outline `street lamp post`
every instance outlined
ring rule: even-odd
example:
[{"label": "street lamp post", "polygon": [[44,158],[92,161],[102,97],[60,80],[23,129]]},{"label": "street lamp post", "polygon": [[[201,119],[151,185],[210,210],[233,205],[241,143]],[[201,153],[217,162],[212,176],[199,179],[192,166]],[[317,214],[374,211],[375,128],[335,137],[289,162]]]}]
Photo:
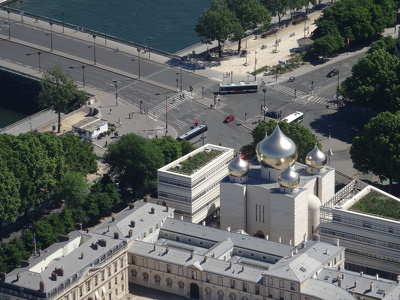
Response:
[{"label": "street lamp post", "polygon": [[168,113],[167,115],[168,111],[168,102],[169,96],[166,96],[166,101],[165,99],[166,107],[166,123],[165,121],[166,125],[166,130],[165,135],[167,135],[168,131]]},{"label": "street lamp post", "polygon": [[11,37],[11,30],[10,15],[10,11],[11,10],[7,9],[8,17],[8,22],[9,36],[9,40]]},{"label": "street lamp post", "polygon": [[40,57],[41,53],[42,52],[38,51],[38,55],[39,67],[39,71],[41,74],[41,61]]},{"label": "street lamp post", "polygon": [[233,83],[233,71],[231,71],[231,83]]},{"label": "street lamp post", "polygon": [[23,8],[22,4],[23,6],[23,1],[22,0],[18,1],[20,2],[20,8],[21,22],[23,22]]},{"label": "street lamp post", "polygon": [[338,93],[339,91],[339,85],[340,73],[338,68],[338,76],[337,87]]},{"label": "street lamp post", "polygon": [[96,35],[92,35],[93,39],[94,53],[94,66],[96,63],[96,42],[95,44]]},{"label": "street lamp post", "polygon": [[[263,89],[264,97],[264,109],[265,111],[266,102],[266,95],[267,89],[265,88]],[[264,116],[263,119],[265,123],[265,112],[264,110],[263,113]]]},{"label": "street lamp post", "polygon": [[118,106],[118,85],[116,80],[112,81],[114,82],[115,88],[115,94],[116,102],[116,106]]},{"label": "street lamp post", "polygon": [[182,79],[182,75],[183,61],[180,61],[180,68],[181,66],[180,71],[180,89],[181,93],[183,89],[182,86],[183,86]]},{"label": "street lamp post", "polygon": [[139,48],[137,48],[138,54],[138,67],[139,77],[138,77],[140,80],[141,76],[141,72],[140,59],[140,55],[141,49]]},{"label": "street lamp post", "polygon": [[105,32],[105,45],[107,45],[107,27],[108,25],[107,24],[103,24]]},{"label": "street lamp post", "polygon": [[149,58],[150,60],[150,45],[151,37],[147,37],[148,42],[148,46]]},{"label": "street lamp post", "polygon": [[82,65],[83,77],[83,85],[85,88],[85,65]]},{"label": "street lamp post", "polygon": [[62,20],[62,28],[64,34],[64,12],[61,12]]},{"label": "street lamp post", "polygon": [[51,53],[53,50],[53,35],[52,32],[53,34],[52,27],[53,23],[51,22],[49,22],[51,29]]},{"label": "street lamp post", "polygon": [[256,77],[257,63],[257,56],[256,58],[257,51],[255,51],[255,62],[254,77],[255,82],[257,80]]}]

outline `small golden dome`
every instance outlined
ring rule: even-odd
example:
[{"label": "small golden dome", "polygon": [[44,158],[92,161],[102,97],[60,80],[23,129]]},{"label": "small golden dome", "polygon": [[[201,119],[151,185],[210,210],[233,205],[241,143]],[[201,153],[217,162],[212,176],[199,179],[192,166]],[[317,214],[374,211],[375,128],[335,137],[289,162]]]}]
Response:
[{"label": "small golden dome", "polygon": [[297,150],[296,146],[292,140],[283,134],[278,125],[277,125],[273,133],[268,137],[267,136],[260,142],[258,144],[256,148],[257,157],[261,165],[267,168],[271,168],[279,170],[284,170],[288,165],[292,166],[297,158]]},{"label": "small golden dome", "polygon": [[249,166],[248,163],[241,158],[239,152],[234,159],[230,162],[228,166],[228,170],[230,175],[236,177],[241,177],[246,176],[249,170]]},{"label": "small golden dome", "polygon": [[297,172],[294,171],[290,165],[280,174],[280,175],[278,179],[279,184],[283,187],[292,189],[297,187],[300,181],[300,178]]},{"label": "small golden dome", "polygon": [[316,145],[314,149],[310,152],[307,155],[305,161],[307,166],[313,168],[319,169],[323,168],[326,164],[327,162],[327,158],[325,154],[319,149],[317,145]]}]

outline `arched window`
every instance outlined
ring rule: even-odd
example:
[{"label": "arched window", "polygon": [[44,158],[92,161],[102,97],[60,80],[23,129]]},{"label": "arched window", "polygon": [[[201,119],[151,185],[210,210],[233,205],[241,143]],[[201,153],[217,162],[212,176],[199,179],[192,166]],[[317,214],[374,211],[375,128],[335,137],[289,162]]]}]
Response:
[{"label": "arched window", "polygon": [[155,270],[159,270],[159,262],[158,261],[154,261],[154,268]]},{"label": "arched window", "polygon": [[229,300],[236,300],[237,298],[235,294],[233,293],[232,292],[229,296]]},{"label": "arched window", "polygon": [[148,273],[144,272],[142,275],[143,277],[143,281],[147,282],[149,278],[149,277]]},{"label": "arched window", "polygon": [[166,279],[167,287],[172,287],[173,282],[171,278],[168,278]]},{"label": "arched window", "polygon": [[161,279],[159,275],[155,275],[154,277],[154,281],[155,285],[160,285]]},{"label": "arched window", "polygon": [[180,290],[183,290],[185,285],[184,282],[180,281],[179,280],[178,285]]},{"label": "arched window", "polygon": [[268,278],[268,285],[271,285],[272,287],[273,283],[273,278]]},{"label": "arched window", "polygon": [[132,269],[131,272],[132,277],[136,278],[137,276],[137,271],[134,269]]},{"label": "arched window", "polygon": [[280,288],[284,288],[284,281],[282,280],[279,281],[279,286]]},{"label": "arched window", "polygon": [[248,299],[245,295],[244,297],[243,295],[242,300],[248,300]]},{"label": "arched window", "polygon": [[223,300],[224,298],[224,294],[220,289],[217,293],[218,297],[217,299],[219,300]]},{"label": "arched window", "polygon": [[208,287],[206,288],[205,289],[206,300],[210,300],[211,298],[212,290]]}]

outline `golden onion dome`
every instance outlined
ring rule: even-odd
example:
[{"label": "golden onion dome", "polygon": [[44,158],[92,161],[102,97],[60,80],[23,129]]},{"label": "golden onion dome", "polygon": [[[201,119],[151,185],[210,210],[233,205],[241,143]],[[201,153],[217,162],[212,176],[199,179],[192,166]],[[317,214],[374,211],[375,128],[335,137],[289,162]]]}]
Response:
[{"label": "golden onion dome", "polygon": [[294,171],[290,165],[288,165],[286,169],[281,173],[278,179],[279,184],[283,187],[292,189],[297,187],[300,181],[300,178],[298,173]]},{"label": "golden onion dome", "polygon": [[279,170],[284,170],[288,165],[292,166],[295,162],[297,158],[297,148],[293,141],[289,138],[283,134],[278,125],[277,125],[274,131],[270,136],[263,139],[256,147],[257,157],[261,165],[267,168],[271,168]]},{"label": "golden onion dome", "polygon": [[228,166],[228,170],[230,175],[236,177],[241,177],[246,176],[249,170],[249,166],[247,162],[243,160],[240,156],[240,154],[237,154],[235,158],[230,162]]},{"label": "golden onion dome", "polygon": [[307,155],[305,161],[307,166],[313,168],[319,169],[323,168],[326,164],[327,162],[327,158],[325,154],[319,149],[317,145],[316,145],[314,149],[310,152]]}]

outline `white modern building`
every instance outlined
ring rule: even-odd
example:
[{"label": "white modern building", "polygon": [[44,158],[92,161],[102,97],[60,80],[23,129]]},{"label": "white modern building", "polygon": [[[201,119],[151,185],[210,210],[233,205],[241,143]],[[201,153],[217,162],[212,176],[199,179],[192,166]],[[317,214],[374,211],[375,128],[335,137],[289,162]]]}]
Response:
[{"label": "white modern building", "polygon": [[313,236],[319,230],[320,206],[327,202],[334,194],[335,178],[335,170],[326,165],[326,156],[316,147],[306,157],[306,166],[296,162],[297,156],[297,148],[293,141],[284,135],[277,125],[274,132],[259,143],[256,149],[258,156],[247,163],[241,159],[239,155],[228,165],[229,175],[221,183],[221,229],[229,228],[233,231],[243,230],[252,236],[256,236],[291,245],[299,245],[305,238]]},{"label": "white modern building", "polygon": [[364,183],[358,180],[354,180],[345,187],[321,208],[321,223],[320,228],[321,240],[328,241],[334,238],[340,238],[342,245],[346,247],[346,269],[365,273],[366,274],[378,274],[383,277],[395,280],[400,272],[400,220],[389,219],[383,216],[378,216],[350,210],[352,206],[369,193],[374,192],[385,196],[393,201],[400,202],[400,199]]},{"label": "white modern building", "polygon": [[204,221],[208,224],[213,218],[219,216],[220,198],[220,182],[228,173],[227,167],[233,156],[233,149],[209,144],[207,144],[159,169],[158,172],[158,195],[159,199],[175,209],[175,217],[179,218],[183,217],[184,220],[196,223]]}]

